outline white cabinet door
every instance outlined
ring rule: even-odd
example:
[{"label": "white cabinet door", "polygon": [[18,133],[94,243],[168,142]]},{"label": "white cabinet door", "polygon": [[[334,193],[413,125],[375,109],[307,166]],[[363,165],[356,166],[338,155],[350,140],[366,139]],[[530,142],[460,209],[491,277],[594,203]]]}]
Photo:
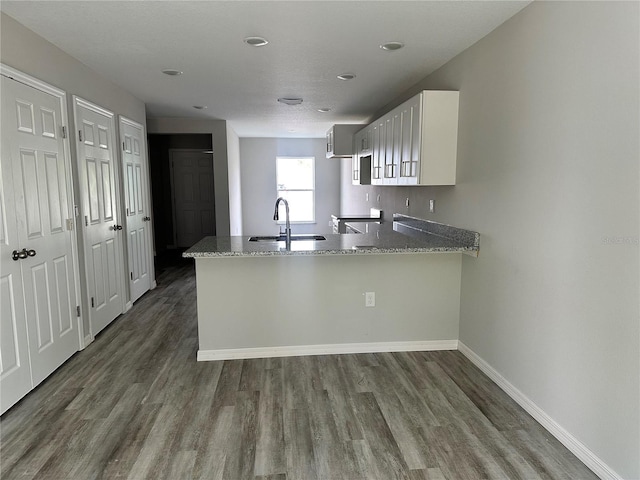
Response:
[{"label": "white cabinet door", "polygon": [[399,172],[398,184],[403,185],[417,185],[419,177],[420,144],[421,138],[421,130],[420,126],[421,116],[421,106],[420,97],[418,96],[411,99],[401,106],[402,129],[401,142],[401,158]]},{"label": "white cabinet door", "polygon": [[371,183],[373,185],[382,185],[383,181],[383,176],[385,152],[385,125],[384,121],[380,120],[373,125],[373,145],[372,160]]},{"label": "white cabinet door", "polygon": [[121,142],[125,197],[126,227],[129,273],[130,301],[134,302],[152,287],[153,269],[153,260],[151,244],[151,222],[148,188],[148,174],[146,152],[146,141],[143,126],[120,115],[119,124]]},{"label": "white cabinet door", "polygon": [[355,149],[354,154],[352,158],[352,185],[361,185],[361,178],[360,159],[363,154],[363,148],[366,131],[363,130],[357,133],[354,137],[354,145]]},{"label": "white cabinet door", "polygon": [[90,303],[90,314],[91,332],[94,336],[125,310],[124,288],[124,271],[121,212],[118,191],[119,180],[116,169],[115,138],[115,121],[114,114],[80,98],[74,96],[74,104],[83,219],[86,274]]},{"label": "white cabinet door", "polygon": [[[80,348],[77,315],[76,265],[74,260],[72,191],[69,158],[62,135],[64,99],[2,76],[2,199],[3,205],[1,285],[2,303],[2,337],[1,410],[5,410],[25,393],[25,386],[35,387],[75,352]],[[18,260],[14,260],[13,250],[18,254]]]},{"label": "white cabinet door", "polygon": [[399,114],[395,111],[385,117],[385,155],[384,172],[383,185],[397,185],[397,176],[399,157],[399,149],[401,125]]}]

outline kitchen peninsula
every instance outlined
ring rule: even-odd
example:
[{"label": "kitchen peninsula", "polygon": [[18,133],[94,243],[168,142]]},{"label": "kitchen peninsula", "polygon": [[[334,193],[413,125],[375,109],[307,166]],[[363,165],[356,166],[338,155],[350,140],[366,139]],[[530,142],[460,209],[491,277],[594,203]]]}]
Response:
[{"label": "kitchen peninsula", "polygon": [[383,223],[368,234],[326,234],[326,240],[292,241],[290,250],[285,248],[285,242],[255,242],[246,237],[205,237],[182,255],[196,260],[196,272],[199,346],[198,360],[211,360],[317,354],[412,350],[457,349],[462,254],[478,256],[480,234],[450,226],[396,214],[391,222]]}]

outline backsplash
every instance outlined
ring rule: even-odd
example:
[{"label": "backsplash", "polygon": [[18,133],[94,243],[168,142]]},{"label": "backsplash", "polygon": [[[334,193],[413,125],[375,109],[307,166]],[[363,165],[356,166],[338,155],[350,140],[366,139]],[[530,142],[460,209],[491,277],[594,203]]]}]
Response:
[{"label": "backsplash", "polygon": [[[344,161],[341,168],[341,214],[357,214],[368,212],[370,208],[376,208],[389,213],[398,213],[427,220],[448,223],[447,213],[451,203],[455,186],[432,186],[428,187],[408,186],[372,186],[352,185],[350,180],[351,170],[350,162]],[[430,214],[429,207],[430,200],[435,200],[435,212]],[[406,206],[406,198],[409,198],[409,207]]]}]

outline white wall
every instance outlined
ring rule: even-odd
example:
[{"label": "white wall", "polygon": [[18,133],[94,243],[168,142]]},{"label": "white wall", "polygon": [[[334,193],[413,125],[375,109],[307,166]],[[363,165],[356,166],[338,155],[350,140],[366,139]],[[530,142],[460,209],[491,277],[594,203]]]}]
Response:
[{"label": "white wall", "polygon": [[274,205],[277,197],[276,184],[276,156],[314,156],[316,169],[316,224],[296,224],[292,226],[293,233],[331,233],[331,214],[340,213],[340,159],[325,159],[325,140],[316,138],[308,139],[245,138],[240,138],[240,152],[243,228],[245,235],[255,235],[276,234],[279,228],[273,219]]},{"label": "white wall", "polygon": [[[382,193],[384,207],[402,211],[405,195],[411,198],[411,213],[481,232],[480,258],[463,258],[460,339],[624,479],[640,479],[640,422],[639,207],[640,5],[636,2],[535,2],[389,105],[393,107],[421,89],[460,89],[460,109],[457,183],[456,187],[396,188],[351,187],[344,171],[342,183],[345,208],[359,210],[369,205],[363,202],[365,192]],[[436,215],[427,213],[428,198],[436,198]]]},{"label": "white wall", "polygon": [[229,176],[227,140],[227,128],[226,121],[220,120],[206,120],[190,118],[172,117],[162,117],[158,118],[148,118],[147,125],[149,134],[193,134],[208,133],[212,135],[214,172],[215,209],[216,219],[216,236],[228,236],[230,231]]},{"label": "white wall", "polygon": [[241,179],[240,164],[240,153],[239,138],[233,129],[227,123],[227,145],[229,188],[229,195],[230,235],[236,236],[243,234],[242,217]]}]

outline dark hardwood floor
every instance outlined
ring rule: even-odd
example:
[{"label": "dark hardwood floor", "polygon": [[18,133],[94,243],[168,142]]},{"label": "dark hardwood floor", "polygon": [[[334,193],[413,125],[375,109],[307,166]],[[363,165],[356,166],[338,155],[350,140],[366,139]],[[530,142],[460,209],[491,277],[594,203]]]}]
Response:
[{"label": "dark hardwood floor", "polygon": [[0,473],[1,479],[227,479],[231,480],[396,479],[589,479],[598,478],[458,352],[392,353],[245,360],[196,363],[197,337],[194,270],[191,264],[172,264],[159,267],[158,287],[141,298],[129,312],[118,319],[89,345],[1,418]]}]

